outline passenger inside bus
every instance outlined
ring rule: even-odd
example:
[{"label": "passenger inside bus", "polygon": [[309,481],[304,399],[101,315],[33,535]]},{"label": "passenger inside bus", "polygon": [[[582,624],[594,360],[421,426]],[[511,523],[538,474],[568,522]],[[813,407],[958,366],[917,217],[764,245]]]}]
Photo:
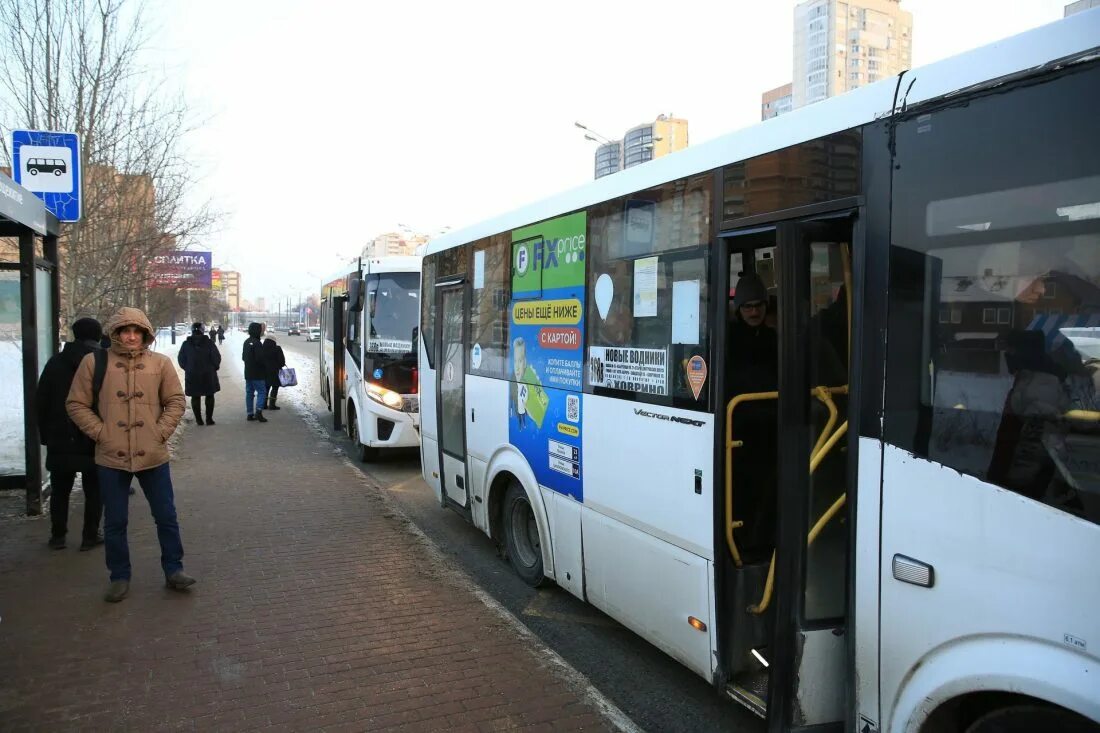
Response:
[{"label": "passenger inside bus", "polygon": [[731,395],[747,393],[772,391],[776,389],[778,370],[778,343],[776,331],[766,323],[768,312],[769,294],[762,280],[756,274],[745,274],[738,280],[733,299],[734,312],[729,327],[727,369],[727,382]]},{"label": "passenger inside bus", "polygon": [[[736,452],[733,461],[733,481],[737,491],[736,514],[745,523],[737,539],[749,561],[768,558],[775,545],[777,460],[777,401],[770,399],[743,403],[735,409],[733,421],[733,438],[743,442],[744,448]],[[738,280],[730,303],[725,373],[728,401],[741,394],[775,392],[778,382],[778,341],[776,331],[767,324],[769,292],[758,274],[746,273]]]}]

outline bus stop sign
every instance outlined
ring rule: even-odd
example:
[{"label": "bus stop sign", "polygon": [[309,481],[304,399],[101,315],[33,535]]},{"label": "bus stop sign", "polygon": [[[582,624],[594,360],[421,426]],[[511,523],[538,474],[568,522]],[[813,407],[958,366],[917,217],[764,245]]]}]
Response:
[{"label": "bus stop sign", "polygon": [[63,222],[74,222],[80,219],[82,211],[81,200],[82,178],[79,137],[76,133],[24,130],[12,130],[12,155],[14,180],[43,200],[47,209]]}]

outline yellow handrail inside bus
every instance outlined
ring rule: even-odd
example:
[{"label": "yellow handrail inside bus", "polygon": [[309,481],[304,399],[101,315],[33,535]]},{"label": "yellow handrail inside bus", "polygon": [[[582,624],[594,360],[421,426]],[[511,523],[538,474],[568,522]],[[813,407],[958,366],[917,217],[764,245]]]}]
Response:
[{"label": "yellow handrail inside bus", "polygon": [[732,510],[732,450],[743,446],[743,441],[734,441],[732,437],[732,418],[734,410],[737,406],[746,402],[777,399],[779,394],[776,390],[770,392],[746,393],[738,395],[729,402],[726,410],[725,457],[725,526],[727,543],[736,567],[742,567],[742,560],[733,536],[733,530],[742,526],[743,522],[733,520]]},{"label": "yellow handrail inside bus", "polygon": [[[726,410],[725,457],[725,532],[728,546],[736,567],[742,567],[742,559],[733,535],[733,530],[742,527],[744,522],[733,519],[732,504],[733,491],[732,484],[732,449],[743,447],[743,441],[732,439],[733,414],[736,407],[746,402],[778,399],[779,392],[773,392],[745,393],[734,397],[729,403]],[[810,393],[825,405],[831,414],[825,427],[816,442],[812,455],[817,454],[826,442],[835,423],[838,413],[835,403],[832,399],[833,395],[848,394],[848,385],[836,387],[816,386]]]},{"label": "yellow handrail inside bus", "polygon": [[[749,612],[758,615],[766,611],[770,604],[773,592],[776,556],[774,550],[760,603],[748,607]],[[807,546],[811,545],[827,523],[836,515],[846,502],[846,491],[829,508],[815,523],[808,534],[807,541]],[[834,447],[847,430],[848,422],[844,421],[828,439],[821,449],[812,456],[810,464],[810,475],[814,472],[824,458]]]},{"label": "yellow handrail inside bus", "polygon": [[1087,410],[1075,409],[1063,413],[1065,418],[1094,421],[1100,421],[1100,412]]}]

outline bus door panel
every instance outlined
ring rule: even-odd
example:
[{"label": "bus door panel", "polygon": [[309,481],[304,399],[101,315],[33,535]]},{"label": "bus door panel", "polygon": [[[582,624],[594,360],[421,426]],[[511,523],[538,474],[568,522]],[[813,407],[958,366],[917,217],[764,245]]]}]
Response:
[{"label": "bus door panel", "polygon": [[462,509],[468,507],[466,464],[464,381],[465,377],[464,318],[465,283],[437,286],[437,313],[439,317],[437,332],[439,341],[437,350],[438,360],[437,365],[439,392],[437,399],[441,479],[444,496]]},{"label": "bus door panel", "polygon": [[778,491],[778,515],[774,599],[775,625],[771,647],[772,665],[768,691],[768,720],[782,728],[838,723],[845,718],[846,617],[848,532],[845,509],[849,477],[847,464],[848,372],[851,277],[850,256],[853,226],[851,211],[830,217],[780,223],[777,227],[778,256],[779,418]]}]

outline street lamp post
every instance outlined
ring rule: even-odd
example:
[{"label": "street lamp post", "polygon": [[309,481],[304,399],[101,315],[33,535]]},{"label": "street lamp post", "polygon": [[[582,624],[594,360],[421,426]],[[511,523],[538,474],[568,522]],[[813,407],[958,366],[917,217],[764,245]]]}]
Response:
[{"label": "street lamp post", "polygon": [[612,142],[612,140],[578,121],[574,122],[575,127],[586,131],[584,138],[601,144],[606,144]]}]

